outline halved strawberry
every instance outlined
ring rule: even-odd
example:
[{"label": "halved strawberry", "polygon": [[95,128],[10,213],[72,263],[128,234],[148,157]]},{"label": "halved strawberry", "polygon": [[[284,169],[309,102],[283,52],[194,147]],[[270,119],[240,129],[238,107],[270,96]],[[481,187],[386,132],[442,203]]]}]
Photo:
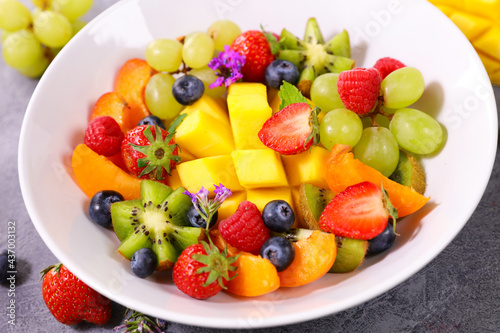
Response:
[{"label": "halved strawberry", "polygon": [[319,226],[321,230],[335,234],[336,236],[367,240],[374,238],[382,232],[387,226],[388,220],[390,215],[394,220],[398,218],[396,210],[392,205],[389,200],[385,190],[381,189],[371,182],[362,182],[355,185],[348,187],[334,197],[326,207],[322,213],[319,220]]},{"label": "halved strawberry", "polygon": [[313,143],[315,144],[319,142],[319,128],[317,116],[319,109],[312,110],[310,106],[306,103],[295,103],[287,106],[275,114],[265,122],[258,134],[260,140],[268,147],[284,155],[291,155],[300,153],[310,148]]}]

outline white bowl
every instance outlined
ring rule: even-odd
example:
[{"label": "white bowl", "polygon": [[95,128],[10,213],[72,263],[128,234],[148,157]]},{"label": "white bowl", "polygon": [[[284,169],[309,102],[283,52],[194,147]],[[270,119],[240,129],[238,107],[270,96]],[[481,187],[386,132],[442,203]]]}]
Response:
[{"label": "white bowl", "polygon": [[[426,1],[379,0],[375,1],[306,1],[246,1],[206,0],[170,1],[122,0],[94,20],[71,41],[58,56],[40,81],[29,105],[23,125],[19,150],[19,170],[21,186],[27,209],[37,230],[51,251],[76,275],[99,292],[119,303],[150,315],[181,323],[208,327],[241,328],[275,326],[308,320],[338,312],[371,299],[402,282],[423,267],[445,248],[461,229],[474,211],[486,186],[492,169],[497,143],[497,113],[492,89],[480,60],[467,40],[454,25]],[[87,217],[88,199],[75,184],[70,161],[73,148],[82,141],[91,108],[100,95],[112,90],[114,78],[121,64],[131,57],[144,57],[145,46],[156,37],[174,38],[197,30],[203,31],[218,18],[228,18],[238,23],[243,30],[258,29],[262,23],[267,30],[278,32],[284,27],[302,37],[307,18],[316,17],[326,39],[345,28],[350,32],[353,54],[358,66],[372,66],[379,57],[391,56],[422,70],[426,83],[426,91],[416,106],[436,117],[446,130],[447,143],[438,155],[422,159],[427,175],[429,203],[418,212],[406,218],[398,226],[400,235],[395,246],[387,253],[366,260],[360,269],[350,274],[328,274],[315,282],[299,288],[282,288],[273,293],[255,298],[242,298],[223,293],[204,301],[193,300],[179,292],[167,274],[156,274],[145,280],[133,277],[127,262],[116,253],[118,242],[113,232],[93,224]]]}]

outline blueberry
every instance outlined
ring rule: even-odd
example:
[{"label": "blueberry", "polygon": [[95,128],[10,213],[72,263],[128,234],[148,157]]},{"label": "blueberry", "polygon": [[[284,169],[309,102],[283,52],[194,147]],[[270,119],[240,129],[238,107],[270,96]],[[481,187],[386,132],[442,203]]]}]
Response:
[{"label": "blueberry", "polygon": [[271,237],[262,246],[260,251],[260,255],[264,258],[269,259],[276,268],[278,272],[285,270],[292,262],[295,256],[295,252],[292,243],[288,240],[284,238],[280,237]]},{"label": "blueberry", "polygon": [[111,190],[103,190],[105,191],[100,191],[95,194],[90,201],[89,208],[89,215],[92,221],[101,226],[108,228],[112,226],[111,213],[111,205],[116,202],[124,201],[124,197],[119,193],[115,191]]},{"label": "blueberry", "polygon": [[149,125],[154,126],[155,124],[159,126],[161,128],[166,130],[165,124],[163,122],[159,117],[152,115],[148,116],[144,117],[146,118],[141,119],[137,125],[138,126],[145,125]]},{"label": "blueberry", "polygon": [[202,81],[196,77],[191,75],[184,75],[175,81],[172,87],[172,93],[177,102],[183,105],[188,105],[192,104],[201,98],[204,92],[204,86]]},{"label": "blueberry", "polygon": [[154,272],[158,265],[158,261],[156,253],[152,249],[148,248],[141,248],[134,253],[131,259],[131,268],[134,274],[140,278],[144,278],[150,276]]},{"label": "blueberry", "polygon": [[[189,221],[193,227],[206,228],[206,222],[202,217],[198,211],[196,209],[194,205],[191,205],[191,206],[188,211],[188,217]],[[212,217],[210,223],[210,228],[215,224],[218,218],[218,212],[216,211],[214,215]]]},{"label": "blueberry", "polygon": [[0,254],[0,284],[5,285],[9,284],[8,283],[7,278],[8,278],[8,274],[7,272],[11,270],[9,267],[8,256],[6,251],[5,251]]},{"label": "blueberry", "polygon": [[283,200],[274,200],[267,203],[262,212],[262,218],[266,226],[271,230],[277,232],[283,232],[287,231],[291,228],[295,221],[295,215],[293,210],[287,202]]},{"label": "blueberry", "polygon": [[272,88],[279,89],[283,81],[289,82],[294,85],[298,83],[299,76],[299,72],[296,66],[292,62],[278,59],[273,61],[266,69],[265,74],[265,79],[267,84]]},{"label": "blueberry", "polygon": [[386,228],[379,235],[368,241],[368,245],[369,243],[367,254],[371,254],[371,255],[380,253],[385,251],[391,247],[394,244],[396,236],[393,230],[393,224],[388,223]]}]

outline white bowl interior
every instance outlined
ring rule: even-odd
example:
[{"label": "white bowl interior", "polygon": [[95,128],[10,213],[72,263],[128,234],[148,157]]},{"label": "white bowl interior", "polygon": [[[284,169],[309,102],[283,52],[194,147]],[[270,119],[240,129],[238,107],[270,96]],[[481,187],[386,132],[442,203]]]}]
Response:
[{"label": "white bowl interior", "polygon": [[[262,327],[294,323],[334,313],[368,300],[388,290],[415,273],[435,257],[458,233],[474,211],[484,191],[492,169],[497,143],[497,113],[492,89],[482,64],[467,40],[452,23],[426,1],[379,0],[375,1],[330,1],[310,0],[305,7],[302,1],[163,1],[129,0],[120,2],[94,20],[71,41],[57,57],[40,82],[29,105],[23,125],[19,150],[19,170],[21,186],[27,209],[37,230],[51,251],[72,271],[95,290],[124,305],[157,317],[193,325],[229,328]],[[223,293],[204,302],[185,297],[172,283],[169,274],[156,274],[144,280],[132,276],[128,263],[116,251],[119,244],[113,232],[91,223],[86,215],[88,200],[75,183],[71,167],[71,155],[75,146],[82,141],[91,108],[100,95],[113,89],[114,78],[121,64],[133,57],[143,58],[146,45],[155,38],[174,38],[197,30],[204,31],[216,19],[227,18],[237,22],[243,30],[258,29],[261,23],[269,31],[280,32],[284,26],[301,37],[307,19],[315,16],[326,39],[345,28],[350,33],[353,53],[359,67],[373,65],[378,58],[390,56],[421,70],[427,83],[425,93],[416,106],[436,117],[446,130],[447,142],[440,154],[422,159],[427,173],[429,203],[417,213],[404,219],[398,226],[399,237],[394,248],[387,253],[367,260],[359,270],[349,274],[328,274],[314,283],[298,288],[282,288],[273,293],[255,298],[242,298]]]}]

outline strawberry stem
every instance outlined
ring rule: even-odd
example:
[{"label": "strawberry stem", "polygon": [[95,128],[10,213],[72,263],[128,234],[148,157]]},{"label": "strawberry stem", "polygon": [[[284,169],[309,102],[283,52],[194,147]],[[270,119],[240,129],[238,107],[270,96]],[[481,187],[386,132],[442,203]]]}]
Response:
[{"label": "strawberry stem", "polygon": [[40,274],[42,274],[42,275],[39,281],[43,280],[46,275],[48,274],[53,268],[55,273],[56,271],[58,278],[59,276],[59,274],[62,267],[63,266],[62,263],[57,263],[59,264],[51,265],[41,271]]}]

